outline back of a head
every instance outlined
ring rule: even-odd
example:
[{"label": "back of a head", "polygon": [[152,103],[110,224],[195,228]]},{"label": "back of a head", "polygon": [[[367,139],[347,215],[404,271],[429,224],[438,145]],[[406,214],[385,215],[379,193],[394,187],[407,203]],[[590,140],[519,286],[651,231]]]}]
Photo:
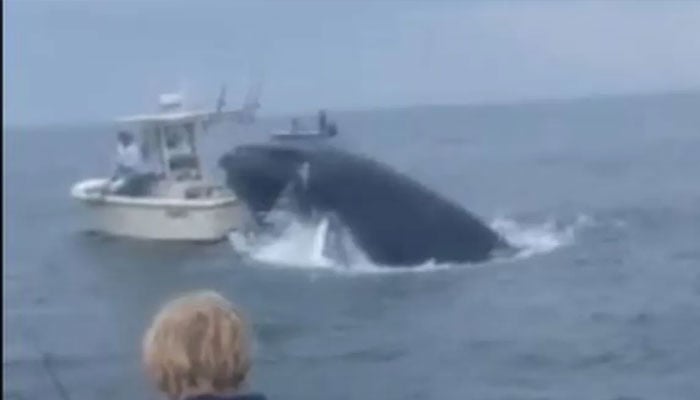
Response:
[{"label": "back of a head", "polygon": [[245,381],[250,368],[250,359],[245,322],[232,304],[220,295],[210,290],[189,294],[174,300],[165,305],[154,319],[143,340],[143,361],[149,375],[159,389],[173,399],[177,399],[196,394],[212,394],[228,392],[237,392]]}]

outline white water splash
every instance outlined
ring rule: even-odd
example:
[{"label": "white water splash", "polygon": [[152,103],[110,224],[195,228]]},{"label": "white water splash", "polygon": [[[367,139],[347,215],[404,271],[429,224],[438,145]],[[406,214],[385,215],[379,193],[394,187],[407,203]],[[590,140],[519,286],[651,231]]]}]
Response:
[{"label": "white water splash", "polygon": [[269,238],[251,249],[249,255],[252,258],[258,261],[277,265],[302,267],[307,266],[314,268],[330,268],[334,267],[333,261],[325,257],[322,252],[322,229],[321,224],[316,226],[303,224],[297,221],[293,221],[277,238]]},{"label": "white water splash", "polygon": [[508,243],[519,249],[515,256],[516,260],[530,257],[535,255],[549,253],[560,247],[573,243],[576,223],[562,226],[551,220],[536,224],[528,224],[520,223],[515,220],[507,218],[497,218],[491,223],[491,227],[505,238]]},{"label": "white water splash", "polygon": [[[244,255],[263,264],[275,267],[325,270],[346,273],[377,273],[422,272],[450,269],[455,264],[440,264],[430,261],[418,266],[408,266],[402,267],[378,265],[372,262],[354,242],[346,236],[343,241],[349,253],[350,262],[346,265],[326,256],[323,249],[326,245],[326,231],[329,227],[328,219],[324,218],[314,224],[306,224],[296,220],[286,225],[278,235],[261,238],[254,246],[246,250]],[[575,221],[567,224],[550,220],[538,223],[526,223],[503,217],[494,219],[490,225],[510,243],[520,250],[509,258],[512,260],[520,260],[534,256],[548,253],[574,242],[576,229],[592,224],[591,218],[580,215]]]},{"label": "white water splash", "polygon": [[[449,264],[440,264],[430,261],[418,266],[391,267],[374,264],[364,253],[349,237],[344,237],[344,244],[348,253],[349,263],[345,264],[328,257],[323,252],[329,221],[325,217],[316,224],[306,224],[296,220],[288,224],[281,233],[273,237],[263,237],[253,246],[240,252],[251,259],[272,267],[323,270],[352,274],[359,273],[381,273],[422,272],[438,270],[449,268]],[[236,250],[240,250],[237,245],[237,240],[231,235],[230,240]]]}]

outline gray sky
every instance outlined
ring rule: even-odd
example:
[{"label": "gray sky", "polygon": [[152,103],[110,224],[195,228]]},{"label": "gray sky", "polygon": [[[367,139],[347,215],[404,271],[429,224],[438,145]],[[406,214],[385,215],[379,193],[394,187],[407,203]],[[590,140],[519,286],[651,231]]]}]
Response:
[{"label": "gray sky", "polygon": [[700,2],[555,2],[399,1],[395,2],[345,1],[138,1],[12,0],[3,2],[3,109],[6,124],[94,121],[154,108],[157,93],[183,88],[193,101],[213,105],[220,83],[229,85],[229,103],[239,102],[253,77],[264,72],[263,111],[267,114],[312,110],[319,108],[340,109],[426,104],[471,103],[700,88]]}]

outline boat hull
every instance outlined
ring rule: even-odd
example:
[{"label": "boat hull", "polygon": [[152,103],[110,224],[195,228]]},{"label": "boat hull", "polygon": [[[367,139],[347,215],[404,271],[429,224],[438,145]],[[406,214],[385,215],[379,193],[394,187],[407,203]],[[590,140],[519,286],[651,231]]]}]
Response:
[{"label": "boat hull", "polygon": [[106,180],[92,180],[79,183],[72,190],[73,197],[79,201],[84,210],[84,221],[86,230],[114,236],[127,237],[146,240],[211,242],[224,239],[232,230],[245,228],[250,215],[244,203],[233,197],[210,199],[174,199],[140,198],[100,194],[97,189],[105,185]]}]

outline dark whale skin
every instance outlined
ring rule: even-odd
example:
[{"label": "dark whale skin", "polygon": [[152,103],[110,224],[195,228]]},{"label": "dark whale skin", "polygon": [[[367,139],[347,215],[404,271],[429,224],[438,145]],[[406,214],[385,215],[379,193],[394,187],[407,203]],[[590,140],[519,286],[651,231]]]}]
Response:
[{"label": "dark whale skin", "polygon": [[[489,259],[497,249],[510,247],[504,239],[475,216],[453,202],[442,197],[418,182],[375,160],[332,147],[270,143],[240,146],[220,158],[219,164],[226,172],[228,186],[257,213],[269,211],[284,188],[290,183],[294,183],[295,194],[305,213],[332,213],[349,229],[355,241],[374,262],[383,265],[418,265],[430,261],[441,263],[481,262]],[[308,178],[304,181],[298,170],[308,162]]]}]

